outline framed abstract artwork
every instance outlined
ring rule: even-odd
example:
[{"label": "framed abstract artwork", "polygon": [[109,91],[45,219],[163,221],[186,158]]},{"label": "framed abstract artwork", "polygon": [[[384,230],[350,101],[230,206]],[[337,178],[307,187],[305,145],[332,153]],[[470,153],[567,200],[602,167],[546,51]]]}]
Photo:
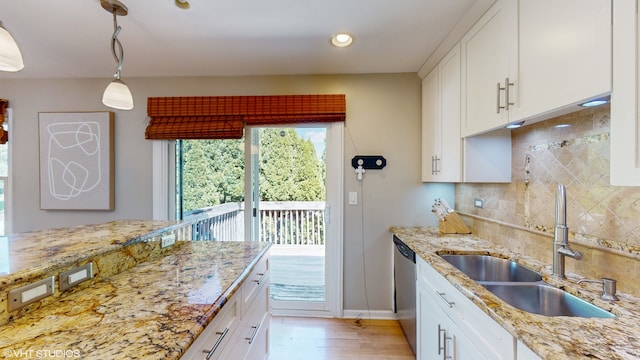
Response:
[{"label": "framed abstract artwork", "polygon": [[40,208],[47,210],[111,210],[115,208],[114,195],[114,112],[40,112],[39,117],[39,156],[40,178]]}]

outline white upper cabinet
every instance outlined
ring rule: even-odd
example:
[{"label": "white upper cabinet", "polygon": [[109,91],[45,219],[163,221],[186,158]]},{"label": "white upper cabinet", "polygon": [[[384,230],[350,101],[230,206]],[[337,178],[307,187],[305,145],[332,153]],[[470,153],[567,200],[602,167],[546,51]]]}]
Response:
[{"label": "white upper cabinet", "polygon": [[426,182],[461,182],[461,150],[460,127],[460,56],[459,45],[456,45],[423,80],[422,91],[422,180]]},{"label": "white upper cabinet", "polygon": [[640,124],[638,106],[640,93],[638,89],[638,78],[640,62],[638,55],[640,47],[640,36],[637,0],[614,0],[613,7],[613,76],[611,107],[611,120],[610,181],[612,185],[623,186],[640,186],[640,145],[639,141],[640,133]]},{"label": "white upper cabinet", "polygon": [[461,132],[463,137],[482,133],[486,131],[505,126],[510,120],[517,104],[518,91],[517,66],[517,5],[515,0],[498,0],[476,23],[461,40],[461,69],[462,83],[461,106]]},{"label": "white upper cabinet", "polygon": [[518,120],[542,119],[576,110],[576,105],[611,93],[611,38],[612,34],[611,15],[612,0],[519,0],[518,9],[518,44],[519,74],[517,116]]},{"label": "white upper cabinet", "polygon": [[461,40],[462,70],[462,125],[461,132],[463,137],[484,133],[524,119],[526,123],[543,120],[577,110],[580,103],[607,95],[612,92],[612,4],[612,0],[498,0],[468,32]]}]

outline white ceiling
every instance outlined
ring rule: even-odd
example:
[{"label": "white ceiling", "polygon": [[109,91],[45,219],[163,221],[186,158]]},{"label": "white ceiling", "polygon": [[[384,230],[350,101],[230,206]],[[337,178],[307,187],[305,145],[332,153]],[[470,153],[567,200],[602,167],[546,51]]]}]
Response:
[{"label": "white ceiling", "polygon": [[[315,1],[293,0],[190,0],[190,9],[182,10],[175,5],[173,0],[120,0],[129,8],[129,15],[117,18],[122,30],[119,37],[124,47],[125,57],[122,78],[135,77],[304,74],[381,73],[417,72],[427,59],[475,1],[471,0],[331,0]],[[110,40],[113,29],[112,15],[101,7],[99,0],[79,0],[67,1],[33,0],[11,1],[0,2],[0,20],[16,39],[22,52],[26,68],[16,73],[0,72],[0,78],[110,77],[116,67],[111,53]],[[343,31],[353,34],[356,39],[351,47],[341,49],[332,47],[329,42],[330,35]]]}]

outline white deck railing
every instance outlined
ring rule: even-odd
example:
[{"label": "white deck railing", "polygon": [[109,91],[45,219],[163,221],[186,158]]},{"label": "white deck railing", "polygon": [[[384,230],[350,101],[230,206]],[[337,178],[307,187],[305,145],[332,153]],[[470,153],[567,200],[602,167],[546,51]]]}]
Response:
[{"label": "white deck railing", "polygon": [[[325,229],[325,202],[259,202],[260,222],[259,241],[268,241],[276,244],[299,245],[324,245]],[[244,203],[228,203],[189,212],[184,216],[185,220],[195,221],[192,227],[193,240],[238,241],[244,240]]]}]

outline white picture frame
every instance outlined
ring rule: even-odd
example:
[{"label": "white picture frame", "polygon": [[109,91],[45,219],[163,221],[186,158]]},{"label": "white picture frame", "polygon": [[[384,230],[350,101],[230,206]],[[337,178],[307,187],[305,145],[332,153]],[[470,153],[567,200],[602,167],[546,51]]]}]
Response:
[{"label": "white picture frame", "polygon": [[40,178],[40,208],[44,210],[115,210],[114,189],[114,112],[39,112],[39,156]]}]

